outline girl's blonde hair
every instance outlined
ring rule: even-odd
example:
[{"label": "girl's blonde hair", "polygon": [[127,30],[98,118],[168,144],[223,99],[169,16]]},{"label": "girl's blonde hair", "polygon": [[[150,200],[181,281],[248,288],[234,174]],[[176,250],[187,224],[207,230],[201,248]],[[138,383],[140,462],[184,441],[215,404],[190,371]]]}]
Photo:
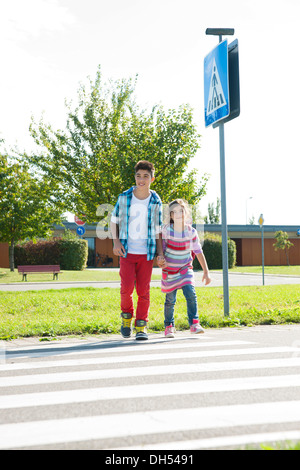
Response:
[{"label": "girl's blonde hair", "polygon": [[185,216],[185,223],[190,224],[192,223],[191,211],[190,210],[188,202],[182,199],[178,198],[169,203],[167,217],[166,224],[173,224],[174,222],[173,218],[171,215],[172,210],[172,206],[176,205],[176,204],[183,208]]}]

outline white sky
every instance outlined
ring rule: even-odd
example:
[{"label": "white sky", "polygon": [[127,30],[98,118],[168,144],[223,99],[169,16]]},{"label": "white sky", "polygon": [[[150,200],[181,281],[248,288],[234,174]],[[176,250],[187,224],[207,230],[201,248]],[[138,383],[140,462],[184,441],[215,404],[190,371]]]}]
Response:
[{"label": "white sky", "polygon": [[189,103],[194,109],[195,118],[201,138],[201,148],[191,166],[211,174],[207,195],[200,204],[203,215],[207,213],[208,202],[215,202],[220,193],[219,154],[219,130],[204,127],[203,78],[203,59],[218,44],[218,37],[205,36],[206,27],[229,27],[235,29],[235,35],[227,40],[239,39],[241,116],[225,125],[227,205],[227,224],[245,224],[247,205],[248,219],[253,215],[257,223],[260,213],[264,214],[265,224],[287,224],[300,225],[299,194],[299,140],[300,84],[299,35],[300,1],[294,0],[120,0],[22,0],[0,0],[1,73],[0,78],[0,135],[5,139],[7,147],[17,144],[20,150],[31,150],[33,143],[28,130],[31,114],[38,120],[44,111],[46,121],[57,129],[65,125],[65,98],[76,100],[79,81],[85,82],[88,75],[94,78],[99,63],[106,78],[129,78],[139,74],[136,96],[140,107],[160,103],[166,108],[175,108],[184,103]]}]

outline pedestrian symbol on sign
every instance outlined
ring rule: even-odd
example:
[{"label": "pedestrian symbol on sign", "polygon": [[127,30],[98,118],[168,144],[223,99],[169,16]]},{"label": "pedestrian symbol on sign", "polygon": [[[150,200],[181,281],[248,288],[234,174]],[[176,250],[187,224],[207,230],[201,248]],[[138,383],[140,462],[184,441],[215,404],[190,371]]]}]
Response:
[{"label": "pedestrian symbol on sign", "polygon": [[207,115],[208,115],[227,104],[226,101],[223,90],[218,71],[215,59],[214,59],[212,70],[212,74],[210,84],[208,100],[207,107]]},{"label": "pedestrian symbol on sign", "polygon": [[204,62],[204,92],[205,114],[205,125],[206,127],[228,117],[230,113],[229,92],[228,58],[228,45],[227,40],[222,42],[205,57]]}]

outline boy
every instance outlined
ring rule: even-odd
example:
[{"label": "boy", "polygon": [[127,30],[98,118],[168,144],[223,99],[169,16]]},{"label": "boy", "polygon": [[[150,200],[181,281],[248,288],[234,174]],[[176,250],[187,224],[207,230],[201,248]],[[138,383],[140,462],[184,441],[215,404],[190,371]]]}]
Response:
[{"label": "boy", "polygon": [[155,180],[153,163],[143,160],[137,163],[135,167],[135,177],[136,185],[119,195],[118,200],[111,217],[111,227],[114,243],[113,253],[120,257],[121,297],[121,333],[124,338],[129,338],[131,334],[132,319],[134,315],[133,298],[133,293],[135,282],[138,299],[135,322],[136,334],[136,340],[148,340],[146,331],[150,302],[150,283],[154,259],[157,249],[159,257],[163,257],[161,232],[162,218],[162,201],[155,191],[150,190],[150,185]]}]

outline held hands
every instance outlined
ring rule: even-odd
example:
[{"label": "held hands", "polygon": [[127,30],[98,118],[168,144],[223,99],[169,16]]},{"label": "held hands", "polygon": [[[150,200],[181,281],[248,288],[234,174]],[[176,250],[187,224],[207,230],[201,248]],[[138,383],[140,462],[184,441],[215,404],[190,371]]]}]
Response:
[{"label": "held hands", "polygon": [[157,256],[157,263],[160,268],[162,268],[166,266],[166,262],[164,256]]}]

